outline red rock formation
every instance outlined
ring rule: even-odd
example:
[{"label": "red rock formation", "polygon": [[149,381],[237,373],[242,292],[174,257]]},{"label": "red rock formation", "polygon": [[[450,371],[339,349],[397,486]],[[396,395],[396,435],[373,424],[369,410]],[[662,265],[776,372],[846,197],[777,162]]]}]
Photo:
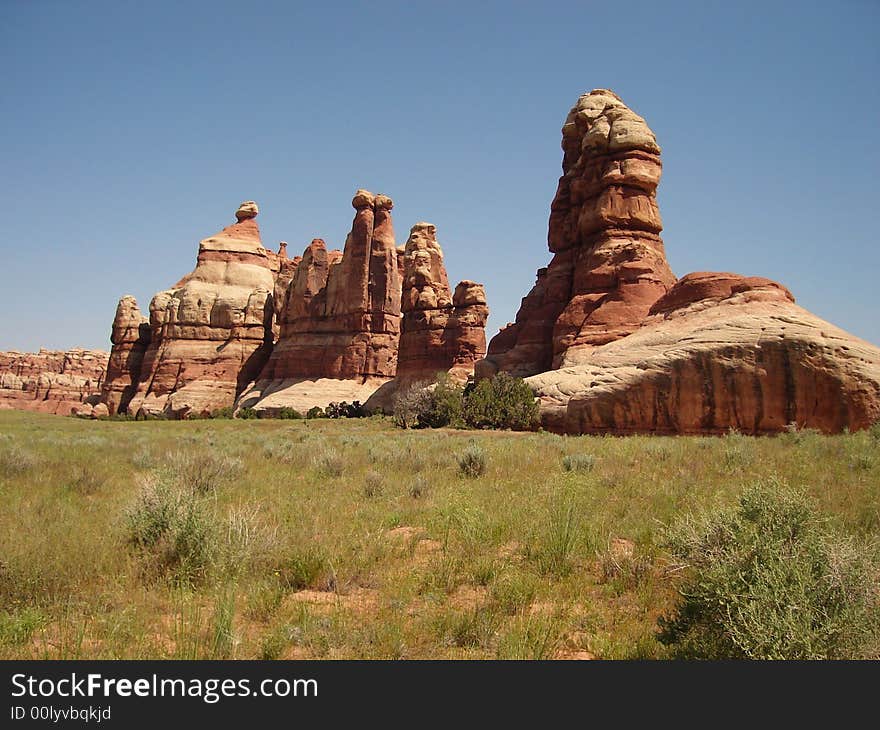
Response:
[{"label": "red rock formation", "polygon": [[[270,358],[254,386],[241,396],[240,404],[262,408],[286,406],[302,408],[318,392],[317,401],[339,400],[366,399],[373,390],[395,375],[400,322],[401,287],[391,214],[393,203],[390,198],[359,190],[352,201],[356,214],[342,253],[327,250],[323,241],[316,239],[306,250],[287,291],[287,297],[281,316],[279,338]],[[315,381],[348,381],[351,387],[341,383],[316,386]],[[310,393],[304,401],[303,387]]]},{"label": "red rock formation", "polygon": [[784,286],[767,279],[724,273],[689,274],[653,306],[652,313],[635,333],[605,346],[571,349],[561,369],[527,379],[541,397],[542,419],[546,428],[569,433],[723,433],[732,428],[751,434],[778,432],[791,423],[828,432],[862,428],[880,419],[880,349],[845,332],[794,304],[794,299]]},{"label": "red rock formation", "polygon": [[580,98],[563,127],[564,173],[550,211],[549,244],[555,256],[523,303],[516,320],[492,340],[486,360],[477,365],[478,376],[489,376],[499,369],[523,376],[546,371],[526,379],[539,396],[544,427],[566,433],[722,433],[733,428],[752,434],[777,432],[792,423],[829,432],[865,427],[880,417],[880,350],[801,309],[785,287],[767,279],[724,273],[693,273],[674,283],[663,252],[655,193],[660,175],[659,149],[647,125],[610,92],[600,89]]},{"label": "red rock formation", "polygon": [[515,321],[491,341],[486,359],[478,367],[478,375],[488,376],[500,369],[523,377],[558,367],[569,347],[606,344],[635,331],[652,306],[676,281],[667,263],[661,238],[662,225],[654,194],[661,175],[660,150],[648,125],[612,92],[600,89],[582,96],[570,112],[563,128],[563,172],[551,208],[548,241],[553,258],[547,268],[539,270],[536,284],[523,302]]},{"label": "red rock formation", "polygon": [[200,243],[196,268],[171,289],[157,294],[150,303],[151,340],[144,356],[140,379],[129,406],[129,412],[160,413],[181,417],[207,413],[221,407],[232,406],[235,398],[257,375],[267,360],[272,344],[274,270],[278,270],[277,256],[261,246],[256,203],[248,200],[236,213],[237,222]]},{"label": "red rock formation", "polygon": [[125,413],[137,387],[145,352],[150,341],[150,331],[149,320],[141,314],[136,299],[129,294],[119,300],[111,332],[111,351],[101,395],[101,402],[106,405],[109,414]]},{"label": "red rock formation", "polygon": [[471,281],[459,282],[453,295],[450,291],[442,251],[436,240],[436,229],[431,223],[418,223],[412,228],[404,250],[403,267],[402,325],[396,379],[399,385],[420,381],[433,381],[439,372],[449,372],[455,379],[464,380],[473,372],[474,363],[486,354],[485,324],[488,314],[483,286]]},{"label": "red rock formation", "polygon": [[281,318],[289,287],[302,260],[300,256],[289,259],[286,253],[286,243],[282,241],[278,254],[279,265],[278,270],[275,274],[275,281],[273,291],[273,310],[274,314],[273,325],[273,339],[277,339],[280,331]]},{"label": "red rock formation", "polygon": [[0,352],[0,409],[17,409],[64,415],[70,415],[74,409],[86,406],[91,410],[91,404],[97,401],[103,382],[109,354],[105,351],[78,349],[63,351],[52,351],[41,349],[38,353]]}]

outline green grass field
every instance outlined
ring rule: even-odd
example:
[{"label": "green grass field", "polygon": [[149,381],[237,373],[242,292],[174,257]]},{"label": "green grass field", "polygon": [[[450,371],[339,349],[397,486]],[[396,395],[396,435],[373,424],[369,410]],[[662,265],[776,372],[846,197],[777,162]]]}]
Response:
[{"label": "green grass field", "polygon": [[388,419],[284,421],[94,422],[0,410],[0,658],[660,658],[666,650],[656,639],[657,619],[675,604],[681,569],[663,549],[664,526],[688,514],[733,504],[746,486],[768,479],[806,491],[836,530],[870,538],[880,532],[880,445],[868,432],[828,437],[805,431],[770,437],[564,437],[542,433],[397,430]]}]

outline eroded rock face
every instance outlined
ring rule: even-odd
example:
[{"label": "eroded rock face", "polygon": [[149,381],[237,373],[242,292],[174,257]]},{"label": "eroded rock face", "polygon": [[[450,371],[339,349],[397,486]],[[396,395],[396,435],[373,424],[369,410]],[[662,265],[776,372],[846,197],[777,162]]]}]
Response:
[{"label": "eroded rock face", "polygon": [[436,239],[436,227],[429,223],[418,223],[412,228],[404,250],[403,264],[402,325],[396,379],[400,385],[418,381],[434,381],[439,372],[449,372],[456,380],[465,380],[473,371],[474,363],[486,354],[485,326],[488,310],[483,285],[464,280],[458,284],[453,295],[450,289],[441,249]]},{"label": "eroded rock face", "polygon": [[[286,301],[279,317],[280,332],[271,357],[254,385],[240,400],[240,404],[265,409],[287,406],[302,409],[308,403],[322,406],[310,396],[302,397],[303,388],[315,393],[315,381],[332,380],[351,381],[358,386],[359,400],[365,400],[371,392],[394,376],[397,366],[397,350],[400,331],[401,282],[391,214],[393,203],[389,197],[359,189],[351,202],[356,212],[343,252],[328,251],[322,239],[315,239],[306,250],[287,289]],[[323,405],[340,398],[330,396]]]},{"label": "eroded rock face", "polygon": [[111,331],[111,340],[112,346],[101,394],[101,401],[107,408],[109,414],[125,413],[139,383],[144,356],[151,337],[149,321],[140,311],[135,297],[127,295],[119,300]]},{"label": "eroded rock face", "polygon": [[629,336],[602,346],[569,349],[562,368],[527,379],[540,396],[543,422],[546,428],[569,433],[723,433],[732,428],[751,434],[778,432],[791,423],[828,432],[864,428],[880,418],[880,349],[845,332],[796,305],[787,288],[767,279],[724,273],[687,274],[666,296],[657,301],[640,329]]},{"label": "eroded rock face", "polygon": [[42,349],[37,353],[24,353],[16,351],[0,352],[0,409],[8,408],[41,412],[62,415],[71,415],[74,409],[85,407],[89,410],[99,397],[106,370],[109,353],[97,350],[73,349],[66,351],[53,351]]},{"label": "eroded rock face", "polygon": [[238,221],[200,243],[196,268],[170,289],[156,294],[150,304],[150,342],[145,352],[139,382],[128,407],[130,413],[163,414],[179,417],[208,413],[218,408],[232,406],[236,396],[258,374],[268,358],[272,346],[273,294],[278,255],[262,248],[255,203],[247,201],[235,212]]},{"label": "eroded rock face", "polygon": [[585,345],[598,346],[623,337],[637,329],[655,301],[665,294],[676,281],[667,263],[660,233],[662,225],[656,201],[656,189],[661,175],[660,149],[650,128],[612,92],[600,88],[582,96],[571,110],[562,129],[563,171],[551,208],[548,241],[553,257],[548,267],[538,270],[536,285],[523,300],[515,322],[501,331],[489,344],[487,359],[478,366],[480,376],[489,376],[500,369],[522,377],[560,366],[569,347]]},{"label": "eroded rock face", "polygon": [[490,376],[500,369],[525,377],[539,396],[544,427],[566,433],[723,433],[732,428],[751,434],[778,432],[790,424],[831,432],[866,427],[880,417],[880,350],[799,308],[787,288],[768,279],[715,272],[690,273],[677,282],[666,264],[655,194],[660,175],[659,148],[648,126],[609,91],[599,89],[581,97],[563,126],[564,173],[551,208],[548,242],[554,257],[522,304],[515,323],[502,330],[491,342],[486,360],[477,364],[477,376]]}]

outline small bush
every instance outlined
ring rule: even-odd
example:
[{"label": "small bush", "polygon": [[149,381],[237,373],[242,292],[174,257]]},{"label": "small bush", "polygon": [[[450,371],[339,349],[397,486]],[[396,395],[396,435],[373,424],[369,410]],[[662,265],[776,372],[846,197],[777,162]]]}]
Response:
[{"label": "small bush", "polygon": [[595,459],[593,455],[589,454],[564,455],[562,462],[564,470],[568,472],[587,472],[592,471],[595,463]]},{"label": "small bush", "polygon": [[317,455],[314,460],[314,467],[319,474],[326,477],[338,477],[343,474],[345,467],[345,461],[343,457],[335,451],[328,449]]},{"label": "small bush", "polygon": [[538,426],[539,418],[538,406],[534,394],[529,386],[520,378],[516,378],[502,372],[489,379],[482,380],[465,396],[464,409],[464,418],[468,426],[475,428],[530,430]]},{"label": "small bush", "polygon": [[211,628],[210,659],[228,659],[232,657],[235,644],[235,637],[233,623],[235,612],[235,592],[233,588],[228,588],[216,598]]},{"label": "small bush", "polygon": [[525,573],[515,572],[503,575],[492,585],[492,597],[494,602],[503,613],[510,615],[514,615],[526,609],[534,600],[537,590],[537,580],[535,576]]},{"label": "small bush", "polygon": [[205,576],[214,557],[216,545],[214,527],[198,495],[190,490],[174,489],[162,481],[153,481],[146,484],[132,507],[126,512],[127,542],[140,552],[153,558],[153,566],[159,574],[169,574],[179,582],[193,584]]},{"label": "small bush", "polygon": [[869,432],[873,439],[878,443],[880,443],[880,419],[869,428]]},{"label": "small bush", "polygon": [[559,621],[553,617],[537,616],[525,616],[519,618],[509,630],[500,636],[497,649],[497,658],[504,660],[545,660],[553,658],[562,640],[562,628]]},{"label": "small bush", "polygon": [[426,383],[414,383],[399,392],[396,396],[394,403],[393,419],[396,426],[406,429],[427,427],[427,418],[432,409],[432,396]]},{"label": "small bush", "polygon": [[318,406],[314,406],[307,411],[306,418],[309,419],[315,419],[327,417],[325,415],[324,409]]},{"label": "small bush", "polygon": [[47,623],[45,615],[35,608],[29,607],[24,607],[12,612],[5,610],[0,613],[0,646],[16,646],[28,643],[35,631]]},{"label": "small bush", "polygon": [[487,466],[487,457],[485,451],[473,441],[465,449],[456,455],[460,474],[469,478],[477,478],[481,476],[485,473]]},{"label": "small bush", "polygon": [[431,392],[432,400],[432,407],[429,417],[429,426],[434,427],[443,427],[462,428],[466,425],[464,419],[465,387],[451,380],[447,374],[442,374]]},{"label": "small bush", "polygon": [[210,418],[215,419],[229,419],[233,418],[234,410],[232,406],[228,406],[226,407],[218,408],[211,412]]},{"label": "small bush", "polygon": [[668,532],[667,545],[671,553],[687,567],[687,577],[680,590],[682,598],[672,615],[660,619],[660,641],[682,657],[721,659],[733,658],[772,659],[875,658],[880,644],[880,610],[877,593],[878,565],[876,552],[828,531],[804,495],[772,483],[749,488],[735,507],[707,517],[686,521]]},{"label": "small bush", "polygon": [[67,488],[81,495],[90,495],[94,494],[102,489],[109,479],[108,473],[104,470],[92,464],[80,464],[74,463],[69,467],[65,482]]},{"label": "small bush", "polygon": [[29,452],[17,446],[13,445],[12,447],[0,449],[0,476],[11,477],[21,475],[26,473],[33,469],[37,464],[37,459]]},{"label": "small bush", "polygon": [[415,383],[401,391],[397,396],[395,401],[394,416],[395,424],[402,428],[435,428],[448,427],[459,428],[464,427],[464,399],[465,387],[452,381],[447,373],[441,373],[433,385],[426,382]]},{"label": "small bush", "polygon": [[426,479],[421,475],[417,475],[413,480],[409,488],[409,494],[412,498],[417,499],[421,498],[427,495],[428,485]]},{"label": "small bush", "polygon": [[283,585],[289,590],[297,591],[307,588],[326,589],[331,587],[334,582],[329,562],[323,553],[317,547],[313,546],[302,550],[295,552],[284,561],[279,570],[279,577]]},{"label": "small bush", "polygon": [[276,417],[282,420],[299,420],[303,418],[303,415],[297,410],[291,407],[283,407],[278,410]]},{"label": "small bush", "polygon": [[561,577],[568,574],[571,570],[571,560],[578,545],[579,535],[579,526],[575,507],[572,503],[567,502],[554,506],[549,512],[546,531],[541,540],[535,556],[539,567],[545,573]]},{"label": "small bush", "polygon": [[194,450],[190,452],[174,452],[168,455],[166,462],[166,471],[179,485],[199,493],[214,492],[220,487],[235,480],[243,471],[243,464],[240,459],[205,450]]},{"label": "small bush", "polygon": [[239,408],[235,415],[235,418],[246,420],[248,420],[260,418],[260,413],[251,407],[243,407]]},{"label": "small bush", "polygon": [[377,496],[382,492],[384,485],[384,478],[381,473],[374,471],[370,471],[365,475],[364,491],[364,495],[369,498]]},{"label": "small bush", "polygon": [[338,403],[334,402],[330,403],[325,410],[325,416],[332,419],[341,418],[362,418],[367,416],[363,406],[358,400],[350,404],[344,401]]}]

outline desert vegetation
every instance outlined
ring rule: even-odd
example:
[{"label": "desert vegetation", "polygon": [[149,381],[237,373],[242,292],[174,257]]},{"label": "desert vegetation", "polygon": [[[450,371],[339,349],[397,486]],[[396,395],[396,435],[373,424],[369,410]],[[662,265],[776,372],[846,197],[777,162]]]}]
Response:
[{"label": "desert vegetation", "polygon": [[540,432],[397,428],[392,418],[157,421],[86,421],[3,410],[0,416],[0,656],[6,658],[455,658],[878,657],[877,539],[880,534],[880,428],[832,437],[797,428],[776,437],[569,437]]},{"label": "desert vegetation", "polygon": [[472,380],[464,384],[456,383],[441,373],[436,384],[414,383],[397,394],[394,407],[394,423],[402,428],[430,428],[449,427],[454,428],[532,430],[537,428],[539,423],[539,411],[535,394],[522,378],[515,378],[506,373],[501,373],[476,383]]}]

